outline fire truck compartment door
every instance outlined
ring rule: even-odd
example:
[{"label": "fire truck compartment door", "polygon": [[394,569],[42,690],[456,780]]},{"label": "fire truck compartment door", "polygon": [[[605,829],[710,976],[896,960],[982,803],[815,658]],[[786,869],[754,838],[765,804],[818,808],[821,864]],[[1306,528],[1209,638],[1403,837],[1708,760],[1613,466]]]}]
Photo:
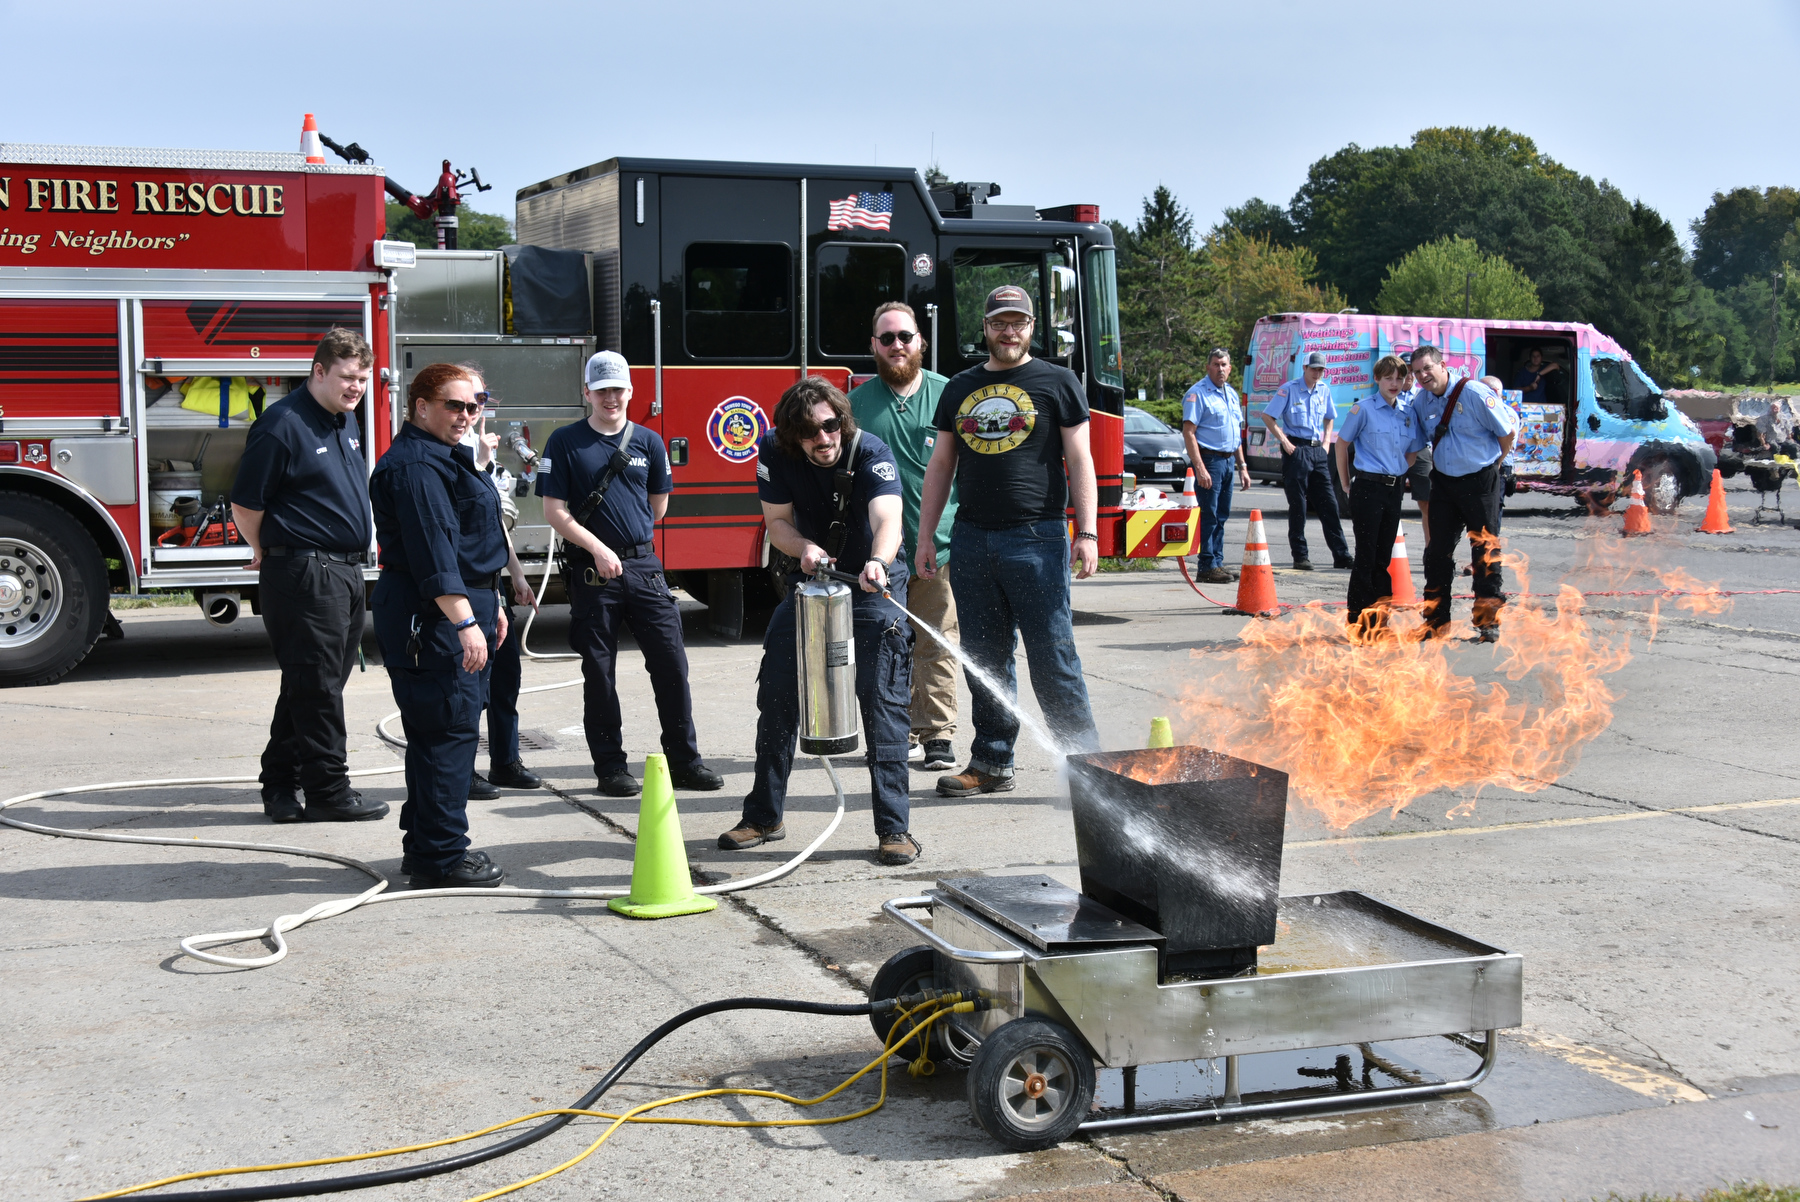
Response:
[{"label": "fire truck compartment door", "polygon": [[106,505],[127,505],[137,502],[136,474],[137,462],[134,438],[122,436],[62,438],[51,440],[51,465],[57,473],[81,486]]}]

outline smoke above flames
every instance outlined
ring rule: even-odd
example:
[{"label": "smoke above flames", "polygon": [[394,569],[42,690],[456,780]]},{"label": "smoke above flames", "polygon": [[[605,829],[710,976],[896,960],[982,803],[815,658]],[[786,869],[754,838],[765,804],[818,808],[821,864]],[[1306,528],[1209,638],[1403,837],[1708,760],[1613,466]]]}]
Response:
[{"label": "smoke above flames", "polygon": [[[1577,764],[1582,748],[1610,725],[1619,696],[1607,679],[1631,660],[1631,631],[1591,613],[1576,579],[1592,591],[1618,591],[1636,574],[1655,574],[1664,589],[1684,591],[1675,604],[1698,613],[1719,613],[1731,601],[1679,568],[1666,570],[1620,561],[1616,548],[1601,544],[1549,595],[1532,597],[1527,557],[1512,551],[1502,557],[1515,598],[1502,610],[1503,634],[1498,646],[1469,644],[1461,637],[1421,640],[1418,612],[1401,608],[1389,616],[1392,638],[1355,643],[1346,637],[1343,611],[1315,603],[1244,627],[1241,644],[1221,651],[1194,651],[1200,670],[1179,700],[1181,740],[1287,771],[1292,796],[1317,809],[1331,828],[1342,829],[1385,810],[1392,816],[1423,795],[1450,791],[1465,798],[1446,816],[1465,816],[1482,788],[1495,787],[1529,793],[1544,789]],[[1642,608],[1654,639],[1661,598],[1649,596]]]}]

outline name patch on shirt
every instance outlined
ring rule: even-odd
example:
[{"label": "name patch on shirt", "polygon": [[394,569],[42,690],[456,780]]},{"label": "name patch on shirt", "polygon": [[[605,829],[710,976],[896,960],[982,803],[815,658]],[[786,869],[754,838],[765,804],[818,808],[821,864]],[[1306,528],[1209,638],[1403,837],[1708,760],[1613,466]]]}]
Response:
[{"label": "name patch on shirt", "polygon": [[328,448],[324,447],[320,447],[316,449],[316,454],[322,455],[327,454]]}]

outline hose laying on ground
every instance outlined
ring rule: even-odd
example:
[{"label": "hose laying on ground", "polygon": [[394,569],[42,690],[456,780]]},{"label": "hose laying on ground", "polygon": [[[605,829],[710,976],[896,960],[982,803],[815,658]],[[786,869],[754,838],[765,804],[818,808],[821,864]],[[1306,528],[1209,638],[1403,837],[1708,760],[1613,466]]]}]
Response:
[{"label": "hose laying on ground", "polygon": [[[280,915],[264,928],[190,936],[179,941],[180,951],[201,961],[232,968],[263,968],[280,962],[289,953],[285,933],[308,923],[341,915],[364,905],[418,898],[464,897],[605,900],[629,896],[629,888],[526,889],[513,887],[424,889],[387,893],[388,881],[377,868],[351,857],[312,849],[263,843],[107,833],[44,826],[9,817],[4,811],[21,803],[79,794],[126,789],[212,785],[258,784],[257,776],[241,776],[107,782],[38,791],[0,800],[0,822],[21,830],[49,836],[107,842],[209,848],[290,855],[333,862],[366,873],[376,883],[356,896],[327,900],[297,914]],[[837,801],[837,810],[823,832],[801,852],[774,869],[749,878],[699,887],[696,893],[712,895],[735,892],[780,879],[797,869],[835,832],[845,813],[845,796],[835,768],[828,757],[819,757],[829,776]],[[209,947],[258,939],[274,943],[273,953],[257,958],[230,958],[203,950]],[[353,778],[404,771],[403,765],[353,771],[347,774]]]},{"label": "hose laying on ground", "polygon": [[[485,1148],[418,1165],[334,1178],[220,1190],[193,1191],[157,1195],[158,1202],[251,1202],[347,1191],[407,1182],[452,1172],[504,1156],[543,1139],[582,1115],[611,1119],[613,1124],[581,1154],[550,1170],[480,1196],[486,1200],[539,1181],[586,1158],[625,1122],[663,1122],[689,1125],[742,1127],[826,1125],[865,1116],[885,1103],[887,1064],[897,1046],[906,1043],[947,1013],[972,1011],[989,1003],[973,1001],[973,994],[913,997],[880,1004],[900,1011],[880,1055],[836,1088],[815,1099],[803,1100],[764,1090],[732,1088],[697,1091],[640,1105],[620,1114],[596,1112],[591,1107],[653,1046],[677,1029],[700,1018],[727,1010],[765,1010],[817,1015],[854,1016],[871,1014],[878,1002],[837,1004],[761,998],[732,998],[696,1005],[660,1025],[637,1043],[579,1100],[567,1108],[536,1112],[475,1132],[425,1144],[320,1160],[192,1173],[91,1196],[81,1202],[99,1202],[186,1180],[241,1173],[282,1170],[403,1154],[479,1137],[542,1116],[551,1116],[537,1126]],[[803,1106],[825,1101],[877,1067],[882,1070],[882,1092],[875,1104],[852,1114],[817,1120],[719,1120],[638,1118],[645,1111],[682,1101],[727,1094],[772,1097]],[[928,1008],[935,1012],[914,1027],[904,1023],[915,1011]],[[898,1002],[911,1002],[910,1008],[900,1009]]]}]

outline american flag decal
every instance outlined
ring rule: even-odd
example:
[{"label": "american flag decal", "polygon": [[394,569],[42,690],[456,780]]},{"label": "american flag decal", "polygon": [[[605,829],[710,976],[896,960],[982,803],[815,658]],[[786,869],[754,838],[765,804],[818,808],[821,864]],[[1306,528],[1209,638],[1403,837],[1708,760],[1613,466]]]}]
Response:
[{"label": "american flag decal", "polygon": [[829,202],[828,230],[859,228],[883,231],[889,230],[893,207],[893,192],[871,193],[862,191],[842,200]]}]

